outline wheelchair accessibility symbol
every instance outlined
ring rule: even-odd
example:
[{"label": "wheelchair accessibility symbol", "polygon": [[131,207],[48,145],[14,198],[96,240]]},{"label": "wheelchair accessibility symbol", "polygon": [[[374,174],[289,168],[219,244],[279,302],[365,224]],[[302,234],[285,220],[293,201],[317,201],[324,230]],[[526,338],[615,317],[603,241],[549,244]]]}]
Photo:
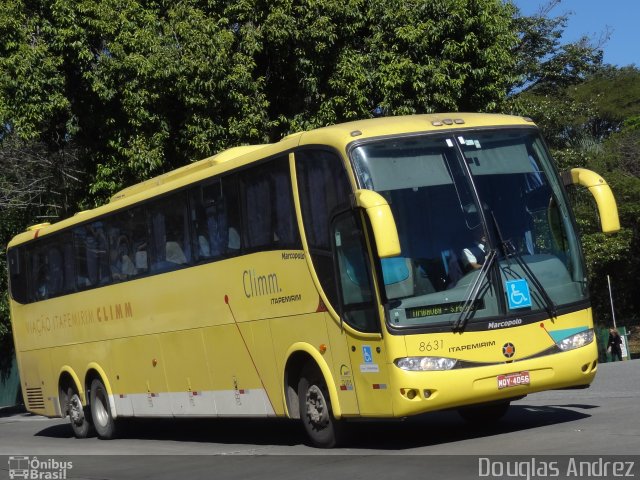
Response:
[{"label": "wheelchair accessibility symbol", "polygon": [[532,305],[529,287],[527,281],[524,279],[519,279],[517,280],[510,280],[505,282],[507,293],[509,309],[516,309],[528,307]]},{"label": "wheelchair accessibility symbol", "polygon": [[373,359],[371,347],[366,345],[362,346],[363,358],[364,362],[367,363],[373,363]]}]

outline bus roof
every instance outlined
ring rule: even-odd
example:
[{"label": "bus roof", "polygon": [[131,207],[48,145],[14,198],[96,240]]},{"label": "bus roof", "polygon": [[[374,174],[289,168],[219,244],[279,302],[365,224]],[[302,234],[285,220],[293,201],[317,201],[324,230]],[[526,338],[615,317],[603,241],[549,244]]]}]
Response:
[{"label": "bus roof", "polygon": [[533,121],[527,118],[507,115],[495,114],[467,113],[445,113],[441,114],[428,114],[392,117],[383,117],[349,122],[321,128],[305,132],[302,137],[301,144],[309,144],[320,143],[345,145],[355,140],[406,133],[418,133],[442,130],[475,128],[496,126],[533,125]]},{"label": "bus roof", "polygon": [[69,218],[53,224],[41,224],[32,226],[26,231],[15,236],[9,243],[10,247],[85,221],[90,218],[109,213],[140,201],[198,181],[279,153],[288,151],[300,145],[330,145],[342,152],[352,141],[391,135],[496,126],[534,125],[531,120],[523,117],[495,114],[467,113],[441,113],[391,117],[384,117],[354,121],[291,134],[276,143],[233,147],[212,156],[126,188],[113,195],[108,203],[91,210],[82,211]]}]

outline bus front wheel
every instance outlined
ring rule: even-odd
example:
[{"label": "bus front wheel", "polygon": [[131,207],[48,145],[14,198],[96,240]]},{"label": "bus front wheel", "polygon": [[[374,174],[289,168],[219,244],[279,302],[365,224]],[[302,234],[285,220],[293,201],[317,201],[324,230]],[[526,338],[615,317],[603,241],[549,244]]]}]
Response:
[{"label": "bus front wheel", "polygon": [[90,399],[90,407],[95,429],[97,434],[100,439],[110,439],[114,438],[116,430],[116,424],[110,410],[108,393],[101,380],[95,379],[91,382]]},{"label": "bus front wheel", "polygon": [[67,410],[69,415],[71,427],[76,438],[82,439],[88,437],[92,432],[92,426],[90,412],[88,407],[84,407],[78,393],[72,388],[67,389]]},{"label": "bus front wheel", "polygon": [[332,448],[338,445],[344,436],[344,426],[342,422],[334,418],[327,387],[324,379],[318,368],[309,363],[303,370],[298,386],[298,391],[301,419],[307,434],[314,445],[321,448]]}]

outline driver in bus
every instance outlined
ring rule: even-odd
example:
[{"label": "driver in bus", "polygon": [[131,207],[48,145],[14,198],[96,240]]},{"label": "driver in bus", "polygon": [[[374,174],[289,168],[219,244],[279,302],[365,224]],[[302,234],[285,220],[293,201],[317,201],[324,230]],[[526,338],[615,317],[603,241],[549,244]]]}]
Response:
[{"label": "driver in bus", "polygon": [[475,230],[474,237],[474,245],[464,249],[462,253],[462,261],[467,271],[473,271],[481,268],[485,260],[487,242],[486,235],[481,227]]}]

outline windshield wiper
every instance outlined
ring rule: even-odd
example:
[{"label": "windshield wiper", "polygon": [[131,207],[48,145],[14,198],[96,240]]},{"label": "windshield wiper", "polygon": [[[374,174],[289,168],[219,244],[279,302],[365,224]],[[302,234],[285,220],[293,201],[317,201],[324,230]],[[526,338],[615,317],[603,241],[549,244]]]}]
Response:
[{"label": "windshield wiper", "polygon": [[453,325],[453,330],[463,330],[470,318],[480,294],[482,285],[495,261],[497,254],[496,249],[491,249],[487,255],[478,275],[475,280],[470,289],[459,316]]},{"label": "windshield wiper", "polygon": [[555,304],[548,294],[546,290],[537,277],[523,259],[513,244],[509,240],[504,244],[505,258],[513,257],[524,273],[529,279],[539,293],[543,300],[545,309],[550,316],[550,318],[555,318],[557,315],[557,310]]},{"label": "windshield wiper", "polygon": [[[520,267],[525,275],[531,282],[542,298],[545,309],[551,318],[557,317],[557,309],[555,304],[537,277],[523,259],[511,241],[503,238],[493,211],[491,215],[502,252],[508,263],[511,257]],[[493,247],[487,255],[478,275],[471,287],[462,308],[460,315],[453,325],[453,330],[463,330],[468,322],[474,310],[476,303],[482,292],[481,288],[485,280],[497,258],[497,250]]]},{"label": "windshield wiper", "polygon": [[[550,316],[550,318],[555,318],[557,315],[557,311],[556,306],[539,280],[527,264],[522,258],[520,254],[510,240],[505,241],[501,233],[497,220],[493,211],[491,211],[491,215],[500,244],[505,258],[508,262],[509,258],[513,257],[524,273],[529,279],[539,293],[543,300],[545,309]],[[508,268],[510,269],[510,264]]]}]

